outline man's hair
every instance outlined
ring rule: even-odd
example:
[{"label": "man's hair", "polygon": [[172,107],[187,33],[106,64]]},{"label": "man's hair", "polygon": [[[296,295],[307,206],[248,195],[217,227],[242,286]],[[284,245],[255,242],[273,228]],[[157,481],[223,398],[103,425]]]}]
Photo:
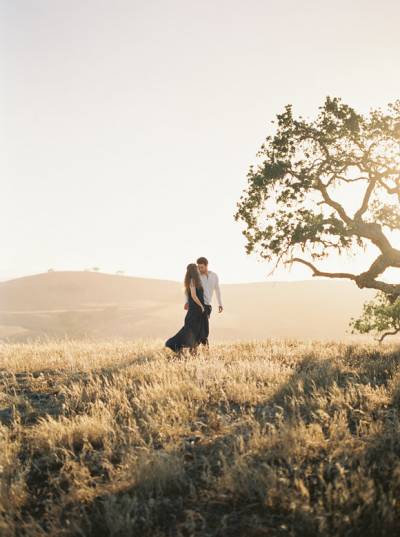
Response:
[{"label": "man's hair", "polygon": [[203,257],[199,257],[197,260],[197,264],[201,264],[208,265],[208,261],[207,258]]}]

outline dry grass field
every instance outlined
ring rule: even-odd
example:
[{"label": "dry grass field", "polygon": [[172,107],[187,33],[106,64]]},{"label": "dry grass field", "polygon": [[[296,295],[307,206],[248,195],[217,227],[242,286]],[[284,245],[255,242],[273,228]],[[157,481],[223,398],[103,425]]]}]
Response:
[{"label": "dry grass field", "polygon": [[0,477],[0,533],[2,537],[26,536],[161,537],[168,536],[251,537],[274,536],[392,536],[400,533],[400,352],[397,347],[275,340],[219,345],[198,356],[173,357],[159,342],[81,342],[63,341],[28,344],[0,344]]}]

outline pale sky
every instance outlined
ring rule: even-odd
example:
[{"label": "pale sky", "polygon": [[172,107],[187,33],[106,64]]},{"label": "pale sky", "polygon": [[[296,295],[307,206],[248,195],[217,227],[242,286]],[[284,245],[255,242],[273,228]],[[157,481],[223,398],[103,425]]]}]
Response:
[{"label": "pale sky", "polygon": [[[396,0],[359,0],[347,1],[300,0],[141,0],[0,0],[1,36],[1,110],[0,134],[3,148],[0,157],[1,205],[0,280],[53,269],[76,270],[97,266],[106,273],[121,270],[133,276],[181,280],[187,264],[204,254],[223,282],[264,281],[270,267],[245,253],[241,227],[232,217],[246,182],[246,173],[266,135],[273,133],[270,121],[290,102],[296,113],[313,117],[326,95],[339,96],[362,113],[400,98],[400,3]],[[290,272],[278,271],[274,279],[305,279],[310,273],[304,266]],[[360,270],[369,263],[350,260],[345,267]],[[336,260],[331,267],[342,266]]]}]

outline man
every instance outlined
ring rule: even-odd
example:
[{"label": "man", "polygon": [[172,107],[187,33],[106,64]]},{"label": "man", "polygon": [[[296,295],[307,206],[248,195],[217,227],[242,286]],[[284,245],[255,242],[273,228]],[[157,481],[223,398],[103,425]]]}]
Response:
[{"label": "man", "polygon": [[[211,304],[214,291],[215,290],[217,298],[219,313],[222,313],[223,309],[218,275],[215,272],[208,270],[208,260],[204,257],[199,257],[197,260],[197,264],[200,274],[200,276],[204,291],[204,298],[206,318],[206,338],[202,342],[203,344],[208,346],[209,325],[209,319],[211,314],[212,308]],[[188,301],[187,300],[183,309],[188,310]]]}]

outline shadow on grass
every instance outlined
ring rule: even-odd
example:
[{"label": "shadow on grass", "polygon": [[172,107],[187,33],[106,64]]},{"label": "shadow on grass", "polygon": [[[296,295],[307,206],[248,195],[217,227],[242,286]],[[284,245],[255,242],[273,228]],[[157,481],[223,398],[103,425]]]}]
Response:
[{"label": "shadow on grass", "polygon": [[114,366],[104,367],[88,371],[71,371],[63,369],[39,369],[27,372],[11,373],[4,371],[0,371],[0,389],[7,404],[0,406],[0,424],[10,426],[16,418],[25,426],[34,425],[41,418],[48,416],[54,418],[67,415],[64,411],[65,398],[62,392],[62,387],[69,387],[76,383],[87,384],[96,379],[106,383],[114,376],[133,366],[140,366],[156,360],[145,355],[139,355],[133,359],[118,363]]},{"label": "shadow on grass", "polygon": [[[121,529],[121,536],[136,530],[143,535],[205,535],[215,537],[249,537],[293,535],[300,536],[331,536],[342,535],[372,537],[395,535],[400,528],[400,514],[393,502],[396,489],[390,485],[398,460],[397,445],[392,424],[370,442],[365,442],[362,453],[354,453],[345,449],[340,453],[330,452],[329,443],[319,452],[299,459],[295,453],[287,457],[260,452],[245,455],[249,482],[263,472],[275,473],[273,480],[277,496],[273,501],[269,500],[268,481],[264,481],[265,491],[260,492],[251,485],[243,493],[239,480],[237,490],[227,492],[217,483],[225,464],[234,464],[238,436],[246,443],[253,432],[239,421],[235,431],[204,443],[196,438],[183,444],[181,452],[167,453],[166,457],[179,457],[185,475],[170,476],[172,487],[159,493],[145,494],[145,481],[117,493],[97,498],[89,508],[89,519],[96,522],[88,534],[108,537],[113,532],[106,522],[112,512],[116,518],[118,510],[132,522]],[[338,390],[345,393],[356,385],[374,388],[387,386],[398,369],[400,361],[400,353],[358,355],[349,349],[341,364],[309,356],[300,362],[287,382],[271,398],[253,407],[253,415],[262,427],[269,425],[278,428],[296,426],[301,422],[307,426],[319,424],[328,436],[329,421],[322,423],[317,412],[319,408],[318,396],[330,398],[330,394]],[[349,436],[360,436],[363,416],[363,398],[356,398],[341,408],[332,405],[328,410],[331,420],[338,410],[345,411]],[[228,408],[221,404],[221,415],[236,407],[238,418],[242,409],[242,417],[250,410],[252,405],[238,405],[234,402],[228,402]],[[374,410],[371,420],[380,421],[384,412],[394,413],[393,403]],[[297,480],[302,480],[308,496],[302,503],[298,498]],[[370,493],[364,496],[364,484]],[[253,495],[248,494],[249,489],[255,490]],[[280,479],[285,484],[276,486]],[[202,419],[208,412],[204,409]],[[136,500],[129,505],[129,499]]]},{"label": "shadow on grass", "polygon": [[[263,430],[295,427],[301,423],[306,426],[319,425],[327,436],[330,422],[321,422],[318,414],[319,404],[318,397],[330,398],[333,390],[345,393],[356,386],[376,388],[388,386],[400,363],[400,353],[359,355],[350,349],[340,364],[319,359],[311,355],[300,362],[287,382],[271,397],[256,405],[224,402],[216,409],[223,419],[234,408],[235,418],[231,433],[211,436],[205,422],[204,436],[184,437],[180,449],[171,450],[159,444],[149,456],[147,465],[140,475],[132,477],[127,484],[106,484],[108,490],[88,501],[69,500],[61,508],[40,510],[40,519],[29,510],[46,532],[54,524],[65,525],[69,521],[63,535],[97,537],[124,537],[138,534],[144,537],[201,537],[324,536],[375,537],[396,535],[400,527],[400,515],[397,502],[400,495],[399,475],[400,437],[397,399],[374,409],[369,419],[374,422],[384,419],[379,435],[366,436],[363,449],[357,453],[346,452],[345,445],[341,453],[331,452],[328,435],[324,448],[310,456],[305,450],[301,459],[295,454],[274,457],[262,450],[246,452],[246,443],[250,441],[253,431],[244,418],[251,416]],[[363,401],[361,397],[339,407],[328,404],[327,411],[331,421],[337,411],[345,411],[349,437],[362,437]],[[246,473],[250,484],[243,491],[239,480],[236,489],[226,490],[219,480],[231,463],[233,472],[238,472],[235,461],[240,436],[245,465],[240,471]],[[364,497],[362,487],[351,494],[358,478],[370,489]],[[299,499],[298,483],[301,479],[306,490],[303,499]],[[209,408],[207,403],[200,409],[202,420],[206,420]],[[251,479],[257,480],[264,473],[261,487],[252,486]],[[50,478],[48,488],[43,495],[44,501],[52,494]]]}]

